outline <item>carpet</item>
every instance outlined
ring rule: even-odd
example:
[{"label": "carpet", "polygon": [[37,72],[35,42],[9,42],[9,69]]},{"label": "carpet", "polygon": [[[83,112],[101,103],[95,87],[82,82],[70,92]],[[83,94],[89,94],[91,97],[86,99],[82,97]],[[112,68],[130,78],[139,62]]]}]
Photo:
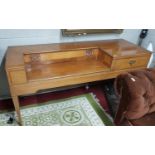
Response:
[{"label": "carpet", "polygon": [[[69,98],[60,100],[52,101],[50,101],[37,105],[26,106],[21,108],[21,112],[23,120],[23,124],[26,126],[98,126],[109,125],[113,125],[113,123],[111,119],[105,111],[104,111],[95,98],[93,94],[84,94],[86,95],[82,95]],[[7,120],[10,113],[9,112],[5,113],[4,112],[0,114],[0,125],[2,126],[9,125],[11,124],[7,124]],[[13,124],[10,125],[17,125],[16,121],[13,121]]]},{"label": "carpet", "polygon": [[[97,96],[95,97],[98,99],[99,99],[101,105],[105,110],[106,112],[110,114],[109,106],[105,96],[105,94],[103,91],[103,87],[102,83],[99,83],[94,85],[89,84],[89,89],[87,89],[83,86],[78,87],[78,85],[76,88],[72,88],[68,89],[66,88],[63,90],[59,90],[55,91],[51,90],[49,92],[45,92],[41,94],[34,94],[27,96],[21,96],[19,97],[20,103],[21,108],[23,106],[31,105],[36,103],[37,104],[47,102],[49,101],[62,99],[69,98],[75,96],[77,96],[85,94],[92,93]],[[14,106],[13,105],[12,99],[7,99],[3,100],[0,100],[0,111],[9,110],[14,110]]]}]

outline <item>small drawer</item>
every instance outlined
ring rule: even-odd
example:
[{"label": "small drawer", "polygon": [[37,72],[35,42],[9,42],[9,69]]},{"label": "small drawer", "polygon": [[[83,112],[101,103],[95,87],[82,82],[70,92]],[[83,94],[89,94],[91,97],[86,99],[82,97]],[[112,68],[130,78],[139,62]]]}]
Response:
[{"label": "small drawer", "polygon": [[14,71],[10,71],[10,75],[11,83],[16,84],[20,84],[28,82],[27,81],[26,74],[24,70],[16,70]]},{"label": "small drawer", "polygon": [[121,59],[115,60],[113,66],[112,64],[112,69],[119,69],[117,70],[122,69],[134,68],[139,67],[146,67],[148,63],[149,59],[149,57],[145,56],[147,57],[141,57],[131,58]]}]

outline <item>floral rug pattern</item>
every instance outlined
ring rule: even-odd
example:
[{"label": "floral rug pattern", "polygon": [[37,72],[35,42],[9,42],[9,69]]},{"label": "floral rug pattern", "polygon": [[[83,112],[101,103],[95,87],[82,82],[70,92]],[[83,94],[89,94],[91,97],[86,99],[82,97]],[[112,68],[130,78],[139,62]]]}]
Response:
[{"label": "floral rug pattern", "polygon": [[[86,95],[82,95],[70,98],[64,100],[50,101],[42,104],[30,106],[22,107],[21,109],[21,113],[23,121],[23,125],[26,126],[96,126],[113,125],[112,121],[106,113],[100,106],[95,99],[92,94],[84,94]],[[13,125],[18,125],[16,121],[15,122],[14,120],[12,124],[7,124],[7,120],[9,115],[13,113],[10,112],[6,113],[6,112],[0,114],[0,126]]]}]

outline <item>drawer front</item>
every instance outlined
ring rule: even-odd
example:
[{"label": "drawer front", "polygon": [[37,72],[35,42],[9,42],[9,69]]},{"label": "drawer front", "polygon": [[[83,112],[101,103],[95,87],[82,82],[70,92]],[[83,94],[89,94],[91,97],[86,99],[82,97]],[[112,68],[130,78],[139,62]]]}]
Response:
[{"label": "drawer front", "polygon": [[125,69],[130,68],[128,69],[132,68],[141,67],[146,67],[148,63],[150,57],[146,56],[147,57],[139,57],[133,58],[123,59],[115,60],[115,61],[112,68],[115,69],[119,69],[117,70],[121,69]]},{"label": "drawer front", "polygon": [[10,77],[10,79],[12,84],[20,84],[28,82],[27,81],[26,75],[25,71],[21,70],[16,70],[18,71],[10,71],[10,75],[9,73]]}]

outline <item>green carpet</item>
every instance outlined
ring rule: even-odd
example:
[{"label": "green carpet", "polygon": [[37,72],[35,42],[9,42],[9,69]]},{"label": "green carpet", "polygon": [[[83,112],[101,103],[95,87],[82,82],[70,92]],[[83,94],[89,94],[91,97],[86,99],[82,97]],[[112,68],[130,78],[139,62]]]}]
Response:
[{"label": "green carpet", "polygon": [[[61,100],[51,101],[37,105],[35,104],[32,106],[26,106],[21,108],[21,112],[24,126],[100,126],[109,125],[109,126],[113,125],[113,123],[110,118],[97,102],[96,100],[92,94],[84,94],[86,95],[82,95]],[[0,114],[0,124],[1,126],[12,125],[17,125],[16,121],[13,122],[13,124],[7,124],[7,119],[8,119],[7,115],[9,115],[9,111],[7,114],[6,112]]]}]

